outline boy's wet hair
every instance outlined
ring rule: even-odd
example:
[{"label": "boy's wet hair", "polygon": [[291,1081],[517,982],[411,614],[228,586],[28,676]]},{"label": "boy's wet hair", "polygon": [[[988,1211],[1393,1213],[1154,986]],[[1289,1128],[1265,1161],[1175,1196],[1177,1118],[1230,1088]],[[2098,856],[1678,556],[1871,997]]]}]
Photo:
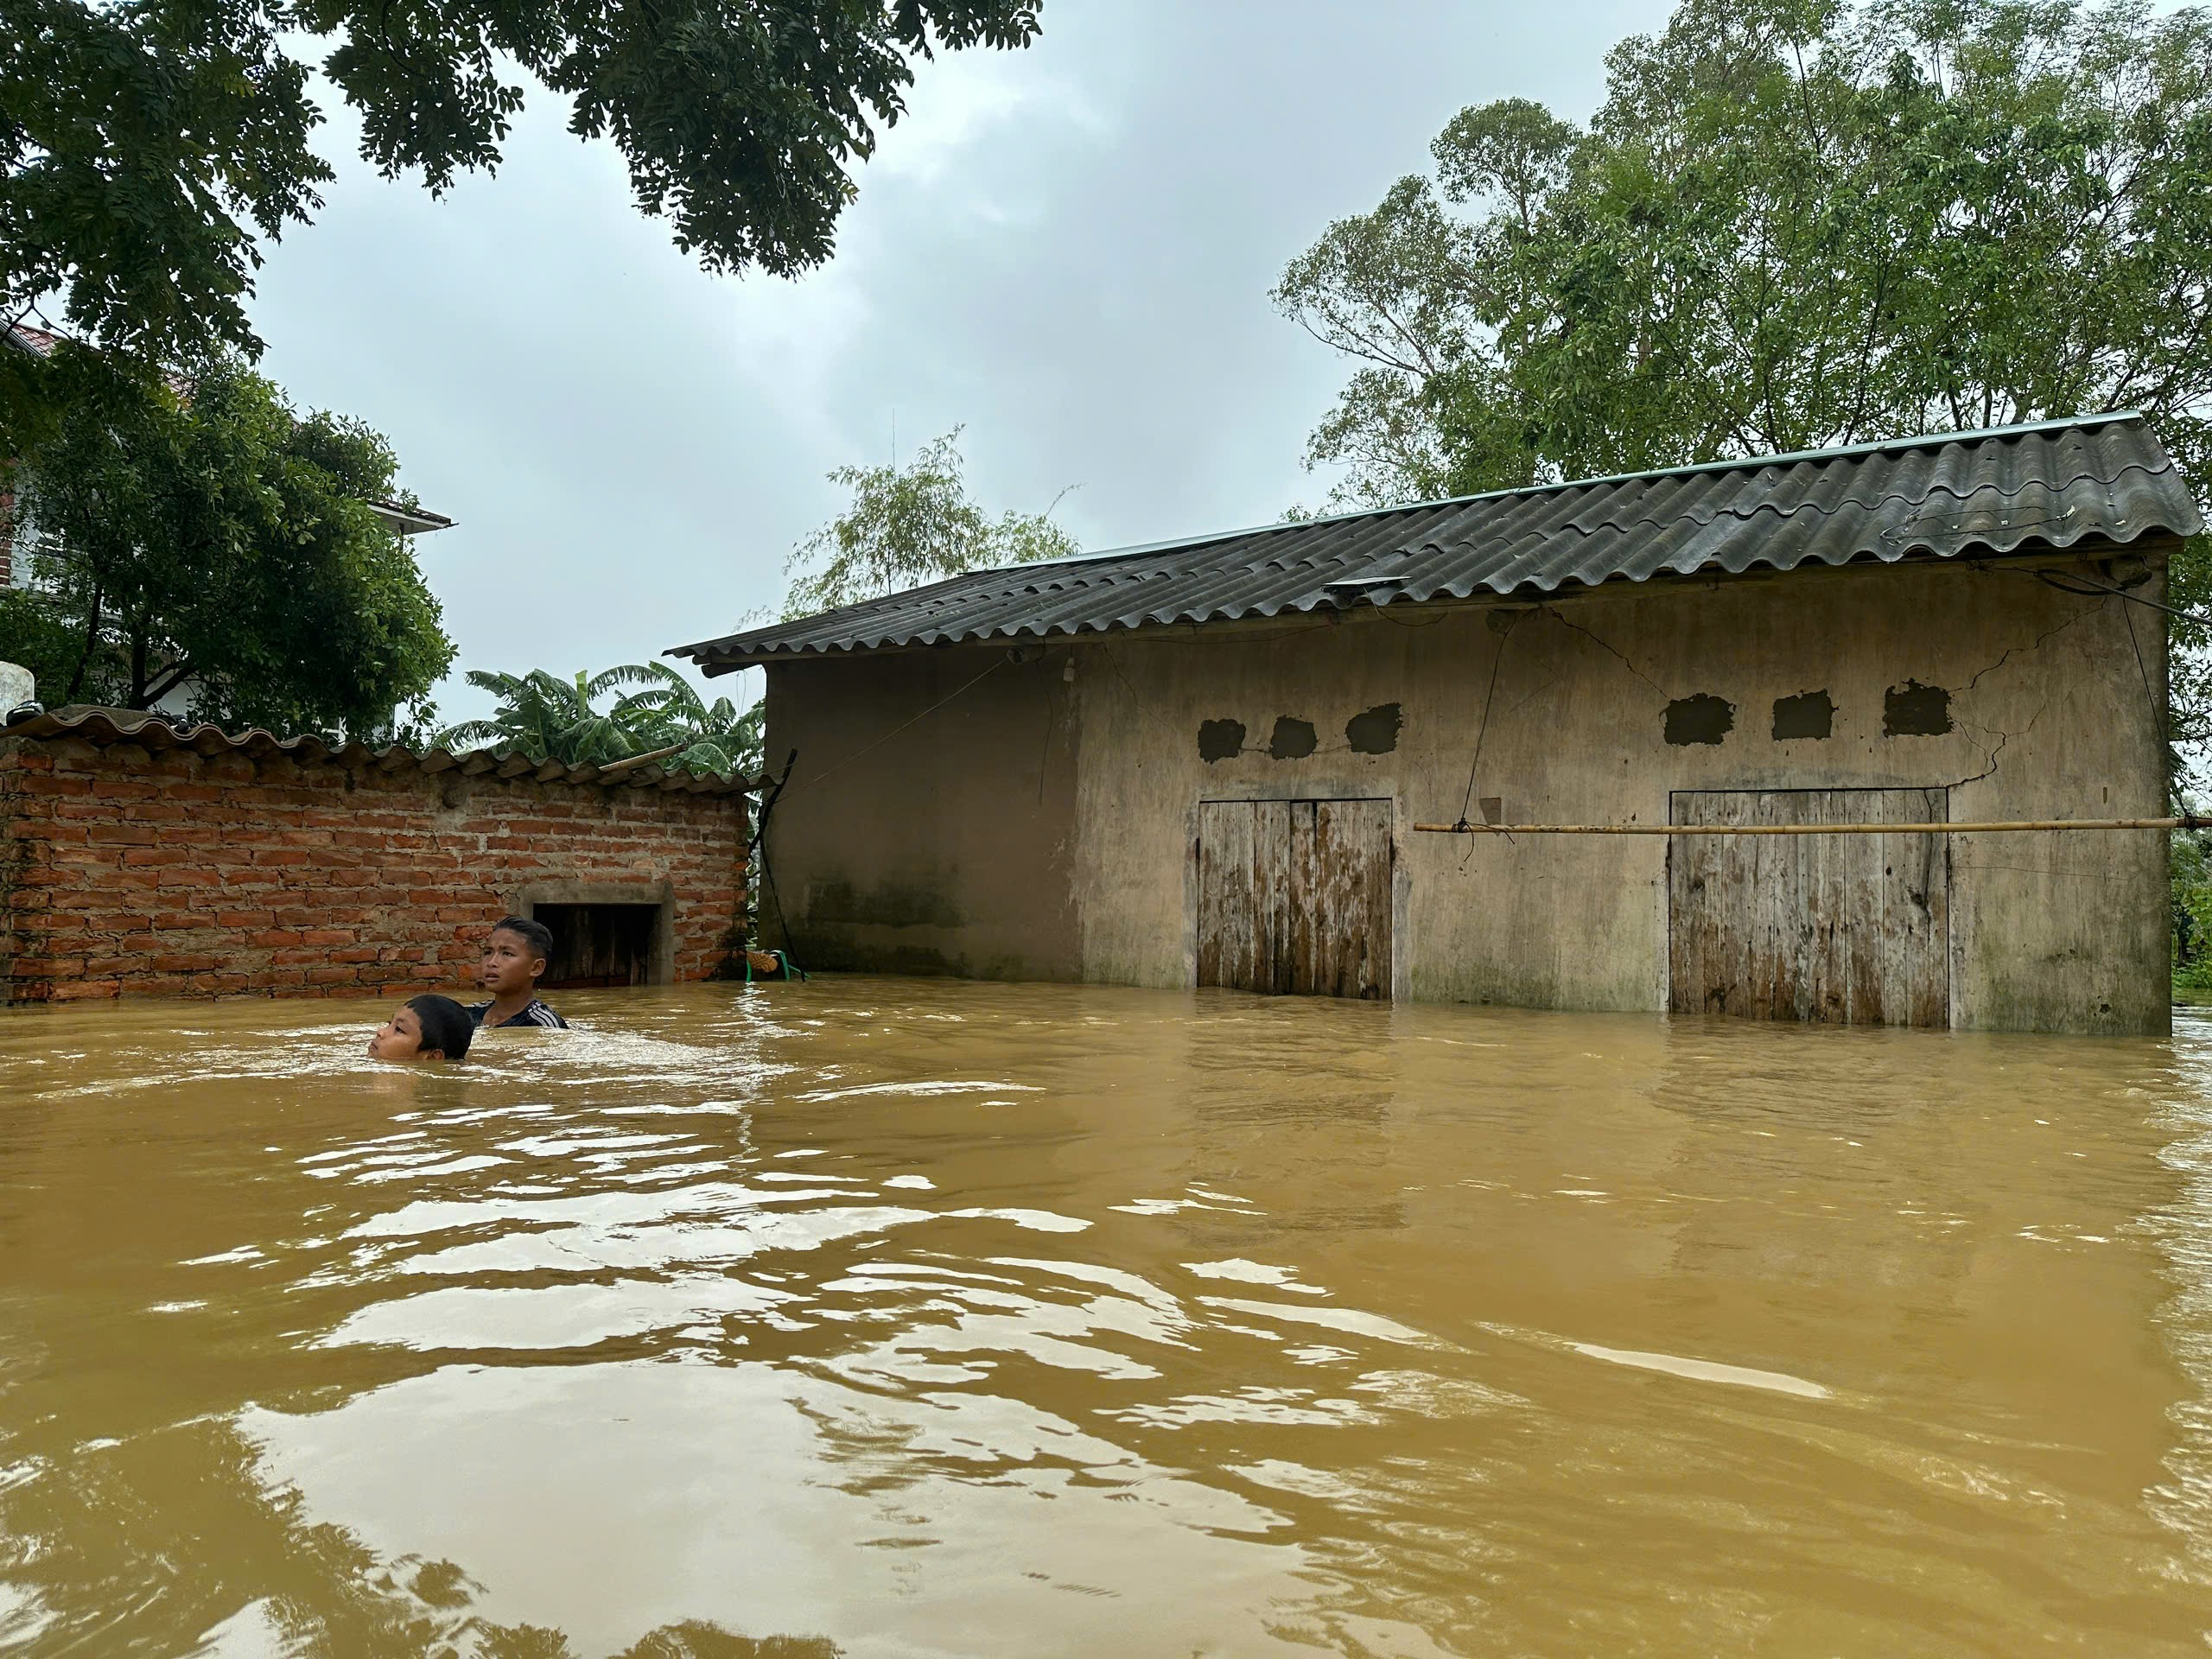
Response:
[{"label": "boy's wet hair", "polygon": [[451,1062],[465,1057],[474,1033],[474,1025],[465,1008],[455,1000],[441,995],[427,994],[410,998],[405,1006],[416,1013],[422,1033],[420,1046],[423,1051],[438,1050]]},{"label": "boy's wet hair", "polygon": [[510,915],[499,921],[491,931],[494,932],[505,931],[516,934],[527,943],[533,955],[550,962],[553,954],[554,938],[550,930],[534,919]]}]

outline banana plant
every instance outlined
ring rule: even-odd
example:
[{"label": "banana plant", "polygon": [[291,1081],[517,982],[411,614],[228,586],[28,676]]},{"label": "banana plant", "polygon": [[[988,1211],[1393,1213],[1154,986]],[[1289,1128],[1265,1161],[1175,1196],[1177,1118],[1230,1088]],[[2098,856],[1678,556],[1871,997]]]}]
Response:
[{"label": "banana plant", "polygon": [[[491,717],[458,723],[440,732],[436,741],[456,753],[491,748],[536,760],[598,765],[673,747],[679,751],[661,762],[671,770],[751,776],[760,769],[763,708],[758,702],[741,712],[728,697],[708,703],[689,681],[664,664],[620,664],[594,676],[582,671],[568,680],[537,669],[521,675],[472,670],[467,683],[494,696],[499,702]],[[600,701],[618,693],[611,706],[601,709]]]}]

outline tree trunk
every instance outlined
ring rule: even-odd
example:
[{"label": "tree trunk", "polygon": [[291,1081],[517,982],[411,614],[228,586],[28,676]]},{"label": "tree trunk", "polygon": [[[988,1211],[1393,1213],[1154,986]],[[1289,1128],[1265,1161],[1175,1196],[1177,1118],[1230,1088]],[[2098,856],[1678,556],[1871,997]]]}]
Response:
[{"label": "tree trunk", "polygon": [[179,661],[161,671],[154,683],[147,688],[144,694],[144,705],[149,707],[194,678],[194,668],[188,662]]},{"label": "tree trunk", "polygon": [[65,702],[74,702],[81,690],[91,656],[96,645],[102,615],[100,590],[96,584],[92,594],[84,645],[65,695]]}]

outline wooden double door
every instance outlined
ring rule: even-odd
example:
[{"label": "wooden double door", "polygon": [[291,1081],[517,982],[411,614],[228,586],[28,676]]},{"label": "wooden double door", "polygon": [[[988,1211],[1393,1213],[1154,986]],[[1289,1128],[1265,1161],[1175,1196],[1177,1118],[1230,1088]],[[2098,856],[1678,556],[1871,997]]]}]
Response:
[{"label": "wooden double door", "polygon": [[1387,799],[1202,801],[1198,810],[1197,861],[1197,979],[1198,984],[1265,993],[1389,1000],[1391,991],[1392,804]]},{"label": "wooden double door", "polygon": [[[1670,1007],[1677,1013],[1724,1014],[1765,1020],[1941,1027],[1949,1025],[1948,837],[1936,833],[1670,836],[1669,864]],[[1672,817],[1677,824],[1943,823],[1948,819],[1947,788],[1675,792]]]}]

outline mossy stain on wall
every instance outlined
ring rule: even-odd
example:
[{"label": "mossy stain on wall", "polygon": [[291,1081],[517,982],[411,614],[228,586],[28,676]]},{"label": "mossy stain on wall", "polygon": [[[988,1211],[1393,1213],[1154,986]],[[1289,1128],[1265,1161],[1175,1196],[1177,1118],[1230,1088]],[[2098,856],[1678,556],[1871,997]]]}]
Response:
[{"label": "mossy stain on wall", "polygon": [[947,894],[947,884],[885,880],[871,886],[863,893],[847,879],[834,877],[814,881],[809,887],[806,919],[811,925],[848,924],[894,927],[919,926],[958,927],[968,918]]}]

